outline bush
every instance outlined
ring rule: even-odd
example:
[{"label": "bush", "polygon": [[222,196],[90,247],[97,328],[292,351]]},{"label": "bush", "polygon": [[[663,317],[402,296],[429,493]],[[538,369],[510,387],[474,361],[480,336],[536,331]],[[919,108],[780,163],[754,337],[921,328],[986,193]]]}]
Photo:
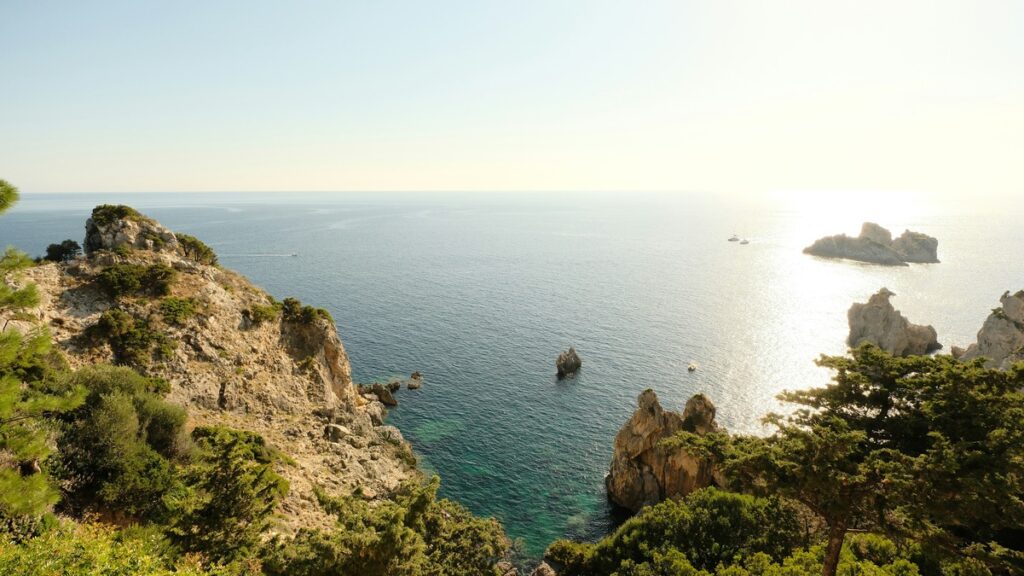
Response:
[{"label": "bush", "polygon": [[119,220],[127,220],[136,221],[147,220],[147,218],[133,208],[123,205],[116,205],[105,204],[94,207],[91,216],[93,223],[99,226],[107,226]]},{"label": "bush", "polygon": [[179,233],[176,235],[180,246],[184,255],[196,262],[209,265],[217,265],[218,259],[215,253],[210,247],[200,240],[190,235]]},{"label": "bush", "polygon": [[284,299],[281,305],[284,321],[305,324],[311,324],[321,318],[325,319],[333,323],[333,318],[327,310],[310,306],[303,306],[298,299],[289,297]]},{"label": "bush", "polygon": [[282,305],[275,302],[270,304],[254,304],[247,309],[244,313],[248,319],[253,325],[258,326],[265,322],[271,322],[277,319],[281,313]]},{"label": "bush", "polygon": [[136,264],[116,264],[103,270],[97,277],[98,283],[109,296],[114,299],[141,294],[147,294],[153,296],[168,296],[178,273],[165,264],[155,264],[147,266]]},{"label": "bush", "polygon": [[123,310],[115,308],[104,312],[95,325],[88,329],[89,336],[94,340],[106,341],[114,353],[115,364],[142,367],[148,366],[156,350],[160,358],[168,358],[173,352],[175,343],[164,334],[152,329],[147,320],[135,318]]},{"label": "bush", "polygon": [[160,306],[161,313],[165,321],[170,324],[180,325],[197,313],[199,303],[195,299],[189,298],[185,298],[167,297],[162,300]]},{"label": "bush", "polygon": [[74,259],[79,256],[82,252],[81,246],[75,241],[69,239],[57,244],[51,244],[47,247],[44,259],[48,261],[59,262],[66,262]]},{"label": "bush", "polygon": [[82,369],[67,378],[70,384],[84,387],[88,394],[82,407],[69,415],[67,429],[60,442],[60,469],[68,505],[74,508],[89,508],[94,506],[134,518],[154,520],[162,518],[168,513],[163,498],[181,483],[172,464],[187,455],[189,448],[184,431],[186,416],[184,409],[162,400],[159,394],[166,389],[166,381],[144,377],[126,368],[97,366]]}]

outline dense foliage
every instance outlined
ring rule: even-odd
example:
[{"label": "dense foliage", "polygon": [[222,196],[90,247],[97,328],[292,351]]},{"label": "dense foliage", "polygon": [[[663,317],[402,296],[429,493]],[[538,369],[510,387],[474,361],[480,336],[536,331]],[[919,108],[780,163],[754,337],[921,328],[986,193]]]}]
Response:
[{"label": "dense foliage", "polygon": [[15,204],[19,198],[19,194],[17,188],[5,180],[0,179],[0,214],[2,214]]},{"label": "dense foliage", "polygon": [[141,265],[137,264],[115,264],[104,269],[97,277],[98,284],[110,297],[116,299],[138,295],[159,296],[168,296],[178,275],[174,269],[164,264]]},{"label": "dense foliage", "polygon": [[59,262],[66,262],[74,259],[82,254],[82,249],[78,242],[68,239],[58,244],[51,244],[47,247],[44,259],[48,261]]},{"label": "dense foliage", "polygon": [[289,297],[284,299],[281,304],[283,319],[288,322],[292,322],[304,324],[310,324],[322,318],[327,320],[333,323],[333,318],[329,312],[322,308],[316,308],[308,305],[304,305],[296,298]]},{"label": "dense foliage", "polygon": [[193,298],[188,298],[166,297],[160,301],[160,311],[164,321],[170,324],[180,325],[184,323],[199,311],[200,303]]},{"label": "dense foliage", "polygon": [[148,219],[132,207],[121,205],[115,205],[105,204],[97,206],[92,210],[91,217],[93,223],[99,226],[107,226],[121,220],[139,221]]},{"label": "dense foliage", "polygon": [[509,543],[497,521],[473,517],[466,509],[451,501],[434,499],[439,481],[435,478],[425,486],[414,482],[406,483],[393,500],[372,506],[358,495],[334,499],[320,494],[321,505],[338,518],[338,528],[331,532],[308,530],[299,533],[293,541],[274,541],[265,554],[264,569],[268,575],[316,576],[321,575],[400,576],[479,576],[496,573],[494,566],[508,551]]},{"label": "dense foliage", "polygon": [[145,318],[136,318],[120,308],[112,308],[102,313],[96,324],[88,328],[86,335],[93,344],[107,343],[114,354],[114,359],[117,364],[142,368],[149,365],[154,356],[163,359],[170,357],[176,345],[167,335],[152,327],[150,321]]},{"label": "dense foliage", "polygon": [[218,261],[216,254],[210,247],[196,237],[178,232],[176,236],[182,251],[185,256],[196,262],[209,265],[217,265]]}]

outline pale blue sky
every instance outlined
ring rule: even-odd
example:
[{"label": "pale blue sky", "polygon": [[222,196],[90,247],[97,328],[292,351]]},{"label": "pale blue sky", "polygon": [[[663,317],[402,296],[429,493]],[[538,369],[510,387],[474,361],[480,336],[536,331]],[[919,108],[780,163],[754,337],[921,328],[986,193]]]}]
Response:
[{"label": "pale blue sky", "polygon": [[592,1],[237,1],[0,1],[0,175],[27,192],[90,191],[335,190],[701,190],[732,194],[762,194],[780,190],[904,190],[940,194],[1024,194],[1024,2],[968,1]]}]

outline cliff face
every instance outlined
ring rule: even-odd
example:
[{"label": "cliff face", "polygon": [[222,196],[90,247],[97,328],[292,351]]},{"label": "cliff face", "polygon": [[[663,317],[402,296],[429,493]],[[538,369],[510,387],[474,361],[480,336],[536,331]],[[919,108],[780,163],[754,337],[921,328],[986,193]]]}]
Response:
[{"label": "cliff face", "polygon": [[890,298],[894,294],[883,287],[879,292],[871,296],[867,303],[854,303],[848,311],[848,319],[850,330],[847,342],[850,347],[855,347],[865,342],[871,342],[891,354],[901,356],[926,354],[942,347],[937,341],[936,330],[931,326],[913,324],[891,305]]},{"label": "cliff face", "polygon": [[965,351],[954,349],[954,355],[964,360],[971,360],[977,358],[987,358],[985,365],[993,368],[1008,369],[1017,362],[1024,361],[1024,289],[1014,294],[1007,292],[1000,298],[1001,307],[993,310],[978,333],[977,342],[969,346]]},{"label": "cliff face", "polygon": [[[67,263],[48,263],[26,270],[25,280],[37,283],[42,303],[31,313],[50,327],[54,340],[73,368],[116,360],[113,346],[90,335],[104,311],[118,308],[162,342],[137,370],[166,379],[172,386],[167,399],[188,408],[191,425],[222,425],[254,431],[295,461],[276,470],[290,481],[291,491],[279,507],[282,533],[302,527],[330,527],[335,521],[321,512],[313,493],[314,485],[332,494],[348,493],[357,486],[370,496],[386,494],[415,472],[410,452],[397,429],[382,424],[383,408],[377,400],[361,396],[352,382],[348,359],[334,323],[320,316],[309,321],[285,320],[279,312],[259,323],[251,319],[254,306],[272,310],[270,296],[234,272],[195,262],[183,256],[172,233],[150,219],[132,219],[87,225],[89,256]],[[114,264],[167,265],[178,273],[168,297],[134,296],[112,299],[97,280],[103,270]],[[167,309],[169,301],[188,302],[194,312],[175,319]],[[0,315],[0,326],[10,319],[9,329],[28,330],[32,324]]]},{"label": "cliff face", "polygon": [[723,486],[724,482],[709,460],[691,455],[685,448],[665,446],[660,442],[682,431],[687,431],[702,434],[717,430],[714,405],[704,395],[696,395],[688,401],[683,414],[663,410],[654,391],[649,389],[639,395],[637,409],[629,420],[616,435],[612,463],[605,483],[609,498],[620,506],[635,511],[668,498],[680,498],[698,489],[713,485]]},{"label": "cliff face", "polygon": [[864,222],[859,237],[850,237],[844,234],[821,238],[803,250],[804,253],[828,258],[847,259],[884,265],[905,266],[909,263],[938,263],[937,252],[938,240],[924,234],[907,230],[899,237],[893,240],[890,231],[874,223]]}]

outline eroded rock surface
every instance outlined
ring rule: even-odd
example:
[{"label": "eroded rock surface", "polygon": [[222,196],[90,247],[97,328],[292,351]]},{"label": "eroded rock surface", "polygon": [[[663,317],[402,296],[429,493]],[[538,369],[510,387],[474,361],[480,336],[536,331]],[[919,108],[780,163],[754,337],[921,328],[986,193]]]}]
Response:
[{"label": "eroded rock surface", "polygon": [[1017,362],[1024,361],[1024,289],[1014,294],[1007,292],[1000,298],[1000,307],[993,310],[977,335],[977,342],[971,345],[959,355],[961,360],[971,360],[977,358],[987,358],[985,365],[993,368],[1008,369]]},{"label": "eroded rock surface", "polygon": [[803,250],[804,253],[827,258],[847,259],[890,266],[905,266],[909,263],[938,263],[937,252],[938,240],[925,234],[907,230],[900,236],[894,240],[888,230],[872,222],[864,222],[859,236],[853,237],[842,234],[820,238]]},{"label": "eroded rock surface", "polygon": [[890,298],[896,294],[883,287],[879,292],[871,296],[867,303],[854,303],[848,311],[848,319],[850,330],[847,342],[850,347],[855,347],[865,342],[870,342],[896,356],[922,355],[941,348],[937,340],[936,330],[931,326],[913,324],[891,305]]},{"label": "eroded rock surface", "polygon": [[620,506],[635,511],[668,498],[680,498],[698,489],[713,485],[723,486],[724,482],[711,461],[691,454],[686,448],[662,442],[683,431],[704,434],[719,430],[715,420],[715,406],[706,396],[699,394],[689,400],[682,414],[662,409],[654,390],[648,389],[640,394],[636,411],[615,437],[613,459],[605,484],[610,500]]},{"label": "eroded rock surface", "polygon": [[574,348],[570,347],[567,351],[562,352],[558,357],[556,361],[557,377],[560,379],[574,375],[580,369],[582,362]]}]

